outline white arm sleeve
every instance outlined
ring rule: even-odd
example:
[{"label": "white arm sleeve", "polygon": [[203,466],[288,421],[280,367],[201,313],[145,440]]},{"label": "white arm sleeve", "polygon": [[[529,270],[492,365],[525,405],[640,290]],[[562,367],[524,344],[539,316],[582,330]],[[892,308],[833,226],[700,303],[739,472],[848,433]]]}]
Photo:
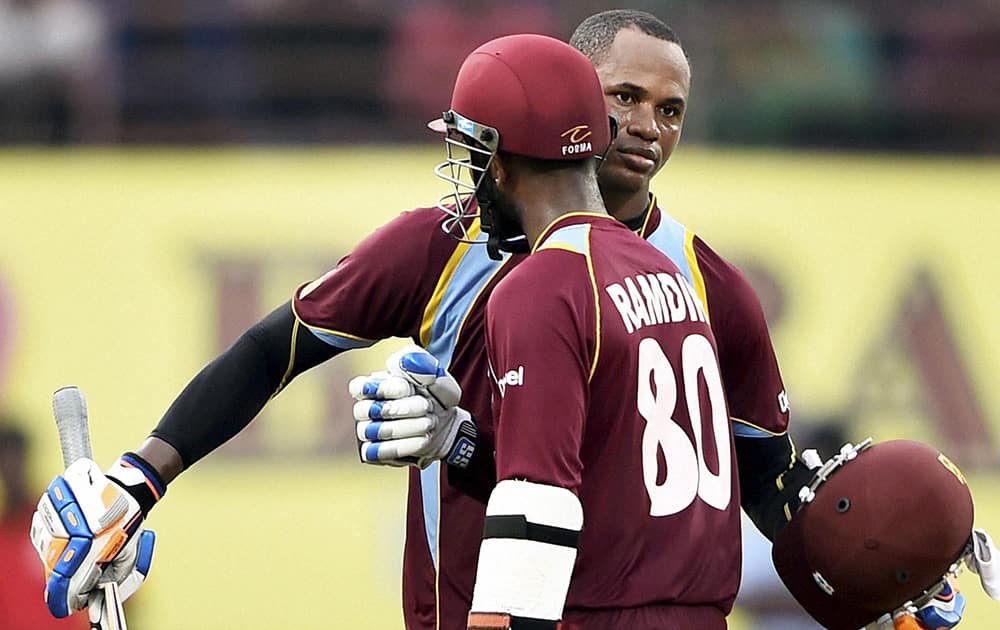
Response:
[{"label": "white arm sleeve", "polygon": [[583,522],[583,508],[575,494],[564,488],[524,481],[504,480],[497,485],[489,499],[472,606],[474,612],[507,613],[514,616],[542,620],[557,620],[561,618],[577,553],[577,543]]}]

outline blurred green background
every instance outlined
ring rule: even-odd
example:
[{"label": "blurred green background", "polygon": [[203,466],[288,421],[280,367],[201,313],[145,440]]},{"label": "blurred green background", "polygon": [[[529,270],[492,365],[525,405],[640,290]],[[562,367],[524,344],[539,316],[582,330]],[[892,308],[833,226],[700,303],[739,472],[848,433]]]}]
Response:
[{"label": "blurred green background", "polygon": [[[243,328],[289,297],[297,285],[318,276],[363,236],[404,209],[429,204],[444,190],[430,171],[443,152],[435,147],[346,147],[306,149],[25,149],[0,152],[0,285],[5,326],[0,361],[4,401],[24,421],[33,440],[32,478],[39,490],[62,466],[50,409],[51,391],[75,383],[88,395],[96,460],[105,464],[138,445],[185,383]],[[976,500],[978,525],[1000,533],[1000,478],[996,474],[1000,355],[998,262],[1000,159],[682,148],[654,184],[662,206],[751,273],[765,302],[797,425],[806,428],[836,418],[851,439],[908,437],[936,444],[965,469]],[[353,424],[345,391],[347,375],[376,368],[400,339],[336,359],[293,384],[243,436],[178,479],[148,522],[160,534],[150,582],[130,606],[134,628],[400,628],[399,589],[405,486],[403,471],[362,468],[351,455]],[[994,628],[997,605],[986,600],[973,576],[961,582],[971,602],[964,629]],[[943,381],[963,389],[960,397],[937,393]],[[732,627],[745,628],[738,612]]]}]

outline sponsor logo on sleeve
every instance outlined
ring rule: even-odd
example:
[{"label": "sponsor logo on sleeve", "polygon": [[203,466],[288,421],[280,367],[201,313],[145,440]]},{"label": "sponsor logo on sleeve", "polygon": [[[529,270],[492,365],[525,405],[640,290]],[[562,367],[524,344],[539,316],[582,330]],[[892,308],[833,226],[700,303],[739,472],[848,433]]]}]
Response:
[{"label": "sponsor logo on sleeve", "polygon": [[508,371],[501,377],[496,377],[491,368],[491,374],[495,380],[501,397],[505,395],[506,389],[509,387],[521,386],[524,382],[524,366],[522,365],[515,369]]}]

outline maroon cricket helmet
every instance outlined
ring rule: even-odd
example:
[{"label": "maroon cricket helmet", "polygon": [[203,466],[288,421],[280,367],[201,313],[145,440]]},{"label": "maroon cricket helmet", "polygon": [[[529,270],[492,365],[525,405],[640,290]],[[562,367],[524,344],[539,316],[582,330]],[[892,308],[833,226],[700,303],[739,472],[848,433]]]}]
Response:
[{"label": "maroon cricket helmet", "polygon": [[973,500],[967,484],[959,469],[939,451],[919,442],[899,440],[872,445],[833,471],[778,535],[772,551],[775,568],[792,595],[814,619],[831,630],[856,630],[903,606],[940,581],[965,552],[973,528]]},{"label": "maroon cricket helmet", "polygon": [[[483,126],[498,132],[500,151],[527,157],[548,160],[575,160],[602,155],[612,140],[608,113],[602,87],[595,69],[589,58],[568,44],[557,39],[537,34],[517,34],[491,40],[470,53],[460,68],[454,87],[450,111],[442,118],[428,124],[433,129],[444,133],[450,126],[478,141],[469,122],[475,123],[477,132]],[[449,120],[449,113],[458,118]]]}]

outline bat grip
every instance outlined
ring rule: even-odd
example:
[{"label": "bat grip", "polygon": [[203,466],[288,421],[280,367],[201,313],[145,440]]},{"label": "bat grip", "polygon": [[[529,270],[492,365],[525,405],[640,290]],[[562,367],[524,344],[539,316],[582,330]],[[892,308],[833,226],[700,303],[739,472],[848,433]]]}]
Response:
[{"label": "bat grip", "polygon": [[75,385],[58,389],[53,396],[53,410],[60,439],[60,444],[66,468],[78,459],[92,457],[92,450],[89,433],[87,409],[85,398],[80,390]]}]

